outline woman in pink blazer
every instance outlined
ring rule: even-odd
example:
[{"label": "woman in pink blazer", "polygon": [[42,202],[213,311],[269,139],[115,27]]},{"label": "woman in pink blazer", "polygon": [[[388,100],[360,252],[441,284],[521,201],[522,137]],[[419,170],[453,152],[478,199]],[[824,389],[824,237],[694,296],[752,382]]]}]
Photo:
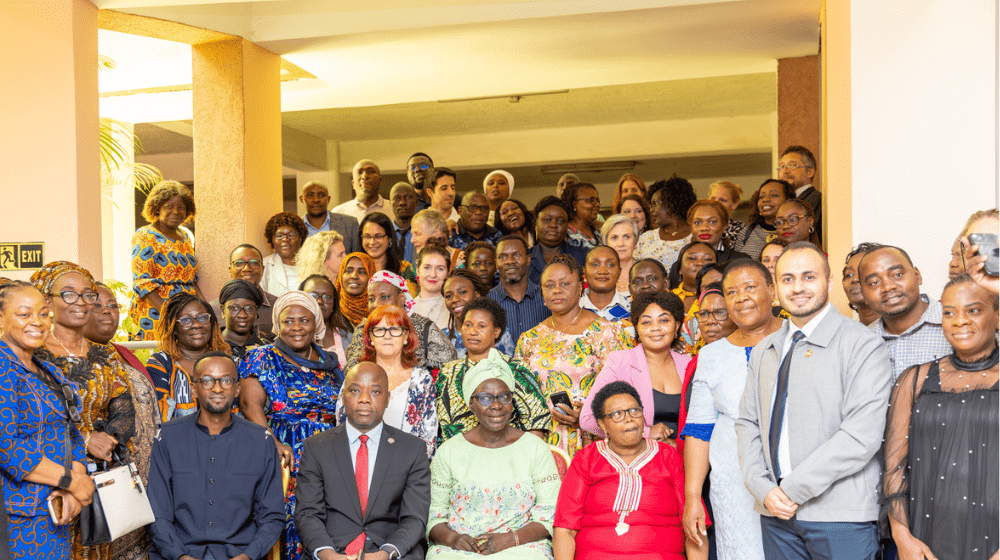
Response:
[{"label": "woman in pink blazer", "polygon": [[631,320],[635,326],[639,345],[629,350],[616,351],[609,354],[604,366],[596,378],[581,411],[580,427],[602,438],[606,435],[598,425],[591,409],[591,398],[604,386],[613,381],[623,381],[635,387],[639,394],[644,417],[644,435],[650,439],[677,445],[679,451],[683,450],[683,442],[676,439],[683,427],[686,410],[683,397],[684,374],[691,357],[678,351],[680,340],[678,333],[684,318],[683,303],[675,294],[663,292],[640,294],[633,302]]}]

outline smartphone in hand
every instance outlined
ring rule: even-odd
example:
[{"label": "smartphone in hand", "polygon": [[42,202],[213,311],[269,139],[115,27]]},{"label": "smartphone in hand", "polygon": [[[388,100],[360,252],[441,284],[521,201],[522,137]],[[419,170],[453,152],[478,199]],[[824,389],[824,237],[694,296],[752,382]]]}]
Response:
[{"label": "smartphone in hand", "polygon": [[998,248],[998,238],[997,234],[981,234],[973,233],[968,236],[971,244],[978,246],[977,256],[985,255],[987,258],[984,269],[985,273],[990,276],[996,276],[1000,275],[1000,248]]},{"label": "smartphone in hand", "polygon": [[52,494],[48,499],[48,508],[52,522],[57,525],[60,524],[59,520],[63,510],[63,496]]},{"label": "smartphone in hand", "polygon": [[573,410],[573,404],[567,391],[558,391],[560,392],[553,393],[550,397],[551,402],[555,406],[560,404],[565,405],[568,409]]}]

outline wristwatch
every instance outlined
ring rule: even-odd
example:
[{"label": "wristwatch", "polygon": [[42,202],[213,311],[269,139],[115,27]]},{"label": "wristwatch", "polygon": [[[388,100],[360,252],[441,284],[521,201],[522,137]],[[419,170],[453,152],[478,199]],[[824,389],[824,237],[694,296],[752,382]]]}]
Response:
[{"label": "wristwatch", "polygon": [[72,482],[72,473],[70,467],[65,467],[65,471],[63,476],[59,479],[58,486],[59,489],[68,490]]},{"label": "wristwatch", "polygon": [[388,552],[390,560],[397,560],[401,557],[395,546],[389,544],[385,544],[379,549],[386,552]]}]

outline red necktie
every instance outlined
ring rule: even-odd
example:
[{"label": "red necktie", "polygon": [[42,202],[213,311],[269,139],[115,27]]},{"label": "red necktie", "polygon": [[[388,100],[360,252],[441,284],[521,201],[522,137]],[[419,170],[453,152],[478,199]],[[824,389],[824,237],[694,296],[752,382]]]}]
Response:
[{"label": "red necktie", "polygon": [[[362,514],[364,516],[366,508],[368,496],[368,453],[367,442],[370,436],[364,435],[359,436],[361,444],[357,452],[355,464],[355,476],[360,502]],[[362,533],[348,544],[345,551],[346,555],[353,555],[362,550],[366,539],[365,533]]]}]

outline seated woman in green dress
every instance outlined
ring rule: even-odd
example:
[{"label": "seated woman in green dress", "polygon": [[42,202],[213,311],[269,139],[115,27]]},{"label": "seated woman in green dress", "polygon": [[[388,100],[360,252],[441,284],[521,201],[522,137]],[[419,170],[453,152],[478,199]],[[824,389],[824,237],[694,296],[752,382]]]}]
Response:
[{"label": "seated woman in green dress", "polygon": [[463,392],[464,380],[469,370],[481,361],[488,358],[506,363],[515,382],[512,390],[514,395],[513,410],[510,422],[520,431],[529,431],[544,439],[551,423],[551,417],[545,398],[534,374],[522,365],[496,350],[496,342],[506,331],[506,315],[499,303],[485,296],[471,301],[462,312],[461,318],[456,321],[461,334],[460,340],[467,340],[465,357],[446,363],[436,377],[437,410],[441,439],[438,445],[456,435],[468,432],[479,424],[477,418],[470,408],[468,395]]},{"label": "seated woman in green dress", "polygon": [[463,382],[463,391],[479,424],[468,432],[448,440],[439,448],[431,467],[431,501],[427,532],[430,546],[426,559],[446,560],[478,557],[486,553],[497,559],[552,559],[551,535],[560,478],[547,443],[510,425],[513,409],[515,380],[506,361],[489,356],[467,370]]}]

